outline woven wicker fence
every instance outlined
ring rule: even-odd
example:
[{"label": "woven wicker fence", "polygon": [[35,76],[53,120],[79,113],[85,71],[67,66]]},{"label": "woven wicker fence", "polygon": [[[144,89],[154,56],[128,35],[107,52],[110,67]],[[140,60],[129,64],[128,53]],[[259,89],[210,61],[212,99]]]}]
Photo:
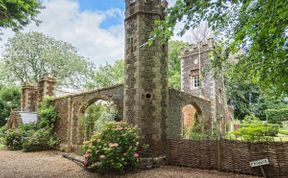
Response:
[{"label": "woven wicker fence", "polygon": [[251,168],[249,162],[266,158],[267,158],[270,164],[263,167],[268,177],[288,177],[288,142],[256,142],[258,143],[227,140],[182,140],[168,139],[167,144],[167,160],[168,164],[195,168],[208,169],[216,169],[220,171],[227,171],[237,173],[241,173],[253,175],[262,175],[261,171],[259,167]]}]

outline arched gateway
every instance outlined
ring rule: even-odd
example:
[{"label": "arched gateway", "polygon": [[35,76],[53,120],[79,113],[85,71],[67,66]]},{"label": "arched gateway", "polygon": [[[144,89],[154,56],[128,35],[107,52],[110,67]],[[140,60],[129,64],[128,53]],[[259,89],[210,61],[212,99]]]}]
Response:
[{"label": "arched gateway", "polygon": [[[84,139],[84,135],[81,124],[81,120],[83,117],[83,113],[85,109],[92,103],[98,100],[107,100],[111,101],[115,104],[120,115],[120,119],[124,119],[123,118],[124,85],[122,83],[121,85],[117,85],[106,88],[96,90],[57,98],[56,97],[54,101],[54,105],[59,113],[59,119],[56,125],[56,132],[59,138],[61,143],[60,148],[66,151],[75,151],[81,147]],[[181,109],[184,105],[191,104],[197,107],[201,110],[201,118],[203,118],[203,122],[208,124],[205,126],[209,128],[210,112],[209,110],[210,106],[210,101],[178,91],[174,89],[169,89],[169,96],[168,115],[166,121],[168,126],[165,128],[165,132],[168,138],[180,138],[182,131],[182,127],[183,123]]]}]

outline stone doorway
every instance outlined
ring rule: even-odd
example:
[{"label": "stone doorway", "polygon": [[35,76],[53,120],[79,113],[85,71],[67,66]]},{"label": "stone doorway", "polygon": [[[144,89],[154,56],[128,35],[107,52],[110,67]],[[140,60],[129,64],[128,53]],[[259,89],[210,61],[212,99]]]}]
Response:
[{"label": "stone doorway", "polygon": [[192,129],[196,128],[201,127],[202,117],[202,113],[199,107],[195,106],[191,104],[188,104],[184,106],[181,108],[182,115],[181,113],[182,129],[182,134],[183,138],[188,139],[189,139],[189,133],[190,133]]}]

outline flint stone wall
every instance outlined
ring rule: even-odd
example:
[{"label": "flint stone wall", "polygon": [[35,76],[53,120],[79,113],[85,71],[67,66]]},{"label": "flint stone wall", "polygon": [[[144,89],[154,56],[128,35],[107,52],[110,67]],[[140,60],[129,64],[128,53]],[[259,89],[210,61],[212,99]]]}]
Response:
[{"label": "flint stone wall", "polygon": [[77,151],[83,143],[84,139],[83,128],[81,124],[81,119],[83,118],[85,111],[90,105],[94,103],[98,100],[112,101],[116,106],[120,117],[122,120],[123,108],[123,85],[116,85],[111,87],[82,93],[67,96],[54,99],[54,105],[59,114],[59,119],[56,124],[56,133],[60,140],[60,149],[67,151]]},{"label": "flint stone wall", "polygon": [[184,122],[182,115],[182,108],[187,105],[191,104],[196,110],[197,111],[200,122],[203,126],[205,130],[209,130],[211,127],[211,102],[207,100],[188,94],[174,89],[169,89],[169,102],[167,124],[167,138],[180,138],[183,131],[184,126],[183,122]]},{"label": "flint stone wall", "polygon": [[[88,106],[101,99],[101,100],[112,101],[117,106],[119,114],[122,120],[123,114],[123,98],[124,88],[122,84],[106,88],[92,91],[88,92],[71,95],[54,99],[54,104],[59,114],[59,119],[56,124],[56,133],[59,138],[61,143],[60,150],[69,151],[77,151],[81,147],[84,140],[83,129],[82,131],[81,120],[84,115],[85,110]],[[178,91],[174,89],[169,89],[169,105],[168,116],[166,120],[167,124],[166,132],[168,138],[180,138],[182,131],[183,124],[182,113],[181,108],[188,104],[193,105],[202,116],[203,122],[209,121],[210,117],[210,102],[206,100]],[[148,130],[154,128],[147,128]]]}]

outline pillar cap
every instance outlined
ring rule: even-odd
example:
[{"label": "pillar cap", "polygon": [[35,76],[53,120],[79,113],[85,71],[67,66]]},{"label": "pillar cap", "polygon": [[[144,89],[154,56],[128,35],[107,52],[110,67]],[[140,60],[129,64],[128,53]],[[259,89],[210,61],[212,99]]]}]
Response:
[{"label": "pillar cap", "polygon": [[54,83],[56,83],[56,78],[48,74],[43,74],[42,77],[41,77],[39,82],[48,81]]},{"label": "pillar cap", "polygon": [[38,87],[36,85],[26,82],[25,81],[22,85],[22,89],[37,89]]}]

